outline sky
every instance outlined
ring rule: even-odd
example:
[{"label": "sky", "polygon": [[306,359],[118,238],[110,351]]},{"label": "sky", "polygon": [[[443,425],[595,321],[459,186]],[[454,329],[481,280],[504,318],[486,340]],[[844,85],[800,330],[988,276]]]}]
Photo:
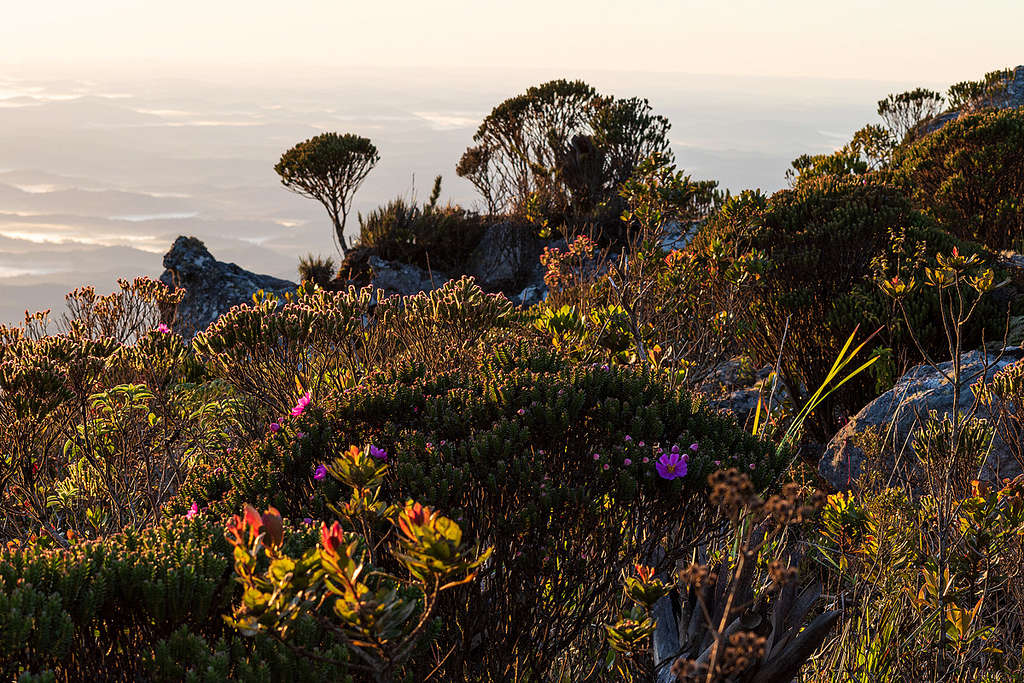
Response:
[{"label": "sky", "polygon": [[297,68],[302,67],[474,67],[589,69],[767,76],[823,77],[951,82],[1024,61],[1024,3],[1020,0],[575,0],[386,0],[382,1],[322,0],[47,0],[43,2],[2,1],[0,28],[0,64],[42,67],[119,65],[147,69],[226,66]]}]

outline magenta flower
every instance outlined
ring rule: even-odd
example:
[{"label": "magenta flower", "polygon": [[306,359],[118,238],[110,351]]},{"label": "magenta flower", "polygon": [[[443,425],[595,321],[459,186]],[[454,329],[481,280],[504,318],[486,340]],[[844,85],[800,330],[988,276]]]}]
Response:
[{"label": "magenta flower", "polygon": [[521,408],[519,410],[518,408],[517,414],[521,416],[525,415],[526,412],[525,409]]},{"label": "magenta flower", "polygon": [[632,462],[630,458],[626,458],[625,460],[624,458],[624,465],[627,466],[631,465],[632,463]]},{"label": "magenta flower", "polygon": [[600,454],[596,453],[594,453],[593,456],[593,458],[595,461],[600,459]]},{"label": "magenta flower", "polygon": [[269,427],[271,431],[275,433],[279,431],[281,427],[279,423],[275,422],[272,422]]},{"label": "magenta flower", "polygon": [[185,514],[185,518],[190,520],[194,518],[199,513],[198,502],[193,502],[190,508]]},{"label": "magenta flower", "polygon": [[369,451],[370,454],[373,458],[386,461],[388,456],[387,451],[381,448],[378,448],[370,444]]},{"label": "magenta flower", "polygon": [[311,525],[313,522],[312,518],[308,517],[303,518],[303,523],[307,525]]},{"label": "magenta flower", "polygon": [[603,469],[606,470],[608,470],[610,466],[610,465],[606,463],[606,464],[603,465]]},{"label": "magenta flower", "polygon": [[325,479],[327,472],[326,467],[322,464],[318,465],[314,472],[313,478],[318,481]]},{"label": "magenta flower", "polygon": [[310,392],[306,392],[299,400],[295,407],[292,409],[290,413],[292,417],[297,417],[301,415],[311,402]]},{"label": "magenta flower", "polygon": [[670,480],[686,476],[687,472],[687,464],[685,459],[677,453],[663,454],[655,464],[657,472],[663,479]]},{"label": "magenta flower", "polygon": [[166,334],[171,332],[171,329],[165,324],[162,323],[157,326],[156,331],[160,333]]},{"label": "magenta flower", "polygon": [[698,450],[698,444],[696,443],[692,443],[689,448],[692,452],[696,453]]}]

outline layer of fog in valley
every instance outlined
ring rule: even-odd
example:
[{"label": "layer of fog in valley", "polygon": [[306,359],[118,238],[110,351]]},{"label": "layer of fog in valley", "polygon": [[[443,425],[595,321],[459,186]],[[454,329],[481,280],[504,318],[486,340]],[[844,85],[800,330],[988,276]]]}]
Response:
[{"label": "layer of fog in valley", "polygon": [[[833,150],[874,116],[873,103],[890,91],[923,84],[622,73],[559,74],[538,72],[367,70],[318,74],[260,73],[165,75],[109,71],[76,75],[28,74],[11,67],[0,71],[0,323],[20,320],[25,309],[60,308],[66,290],[88,283],[107,291],[118,277],[160,274],[162,256],[178,234],[203,238],[215,256],[248,269],[294,280],[296,260],[304,253],[333,253],[327,218],[320,205],[282,189],[272,167],[282,151],[294,143],[328,129],[371,137],[382,157],[355,200],[355,209],[364,212],[398,194],[428,194],[434,175],[444,175],[444,197],[471,207],[477,204],[471,185],[454,175],[454,167],[480,121],[498,101],[552,77],[581,77],[608,94],[648,97],[656,111],[670,118],[676,163],[697,178],[714,178],[732,190],[758,187],[769,192],[785,185],[784,171],[795,155]],[[353,215],[348,229],[355,234],[359,226]]]}]

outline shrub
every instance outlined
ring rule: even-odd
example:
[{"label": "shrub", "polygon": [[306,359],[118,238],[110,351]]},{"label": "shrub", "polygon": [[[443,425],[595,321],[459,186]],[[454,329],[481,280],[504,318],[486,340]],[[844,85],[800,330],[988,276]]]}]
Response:
[{"label": "shrub", "polygon": [[638,163],[654,154],[669,159],[668,120],[652,113],[648,101],[635,98],[622,100],[599,95],[594,88],[581,81],[555,80],[536,86],[497,105],[483,122],[474,136],[474,145],[466,150],[455,170],[474,184],[485,200],[490,213],[525,213],[528,206],[555,224],[584,222],[595,219],[617,223],[619,211],[615,201],[618,187],[631,176]]},{"label": "shrub", "polygon": [[333,278],[335,273],[335,267],[333,259],[329,257],[319,257],[309,253],[307,256],[300,258],[298,269],[299,278],[301,282],[312,282],[324,289]]},{"label": "shrub", "polygon": [[[0,557],[0,670],[7,679],[23,674],[51,674],[58,680],[188,680],[221,681],[318,680],[339,675],[336,667],[322,667],[291,655],[285,648],[272,642],[253,643],[234,636],[221,620],[236,592],[229,578],[231,569],[221,521],[201,513],[190,520],[178,518],[142,531],[129,531],[98,542],[80,542],[56,551],[33,546],[8,552]],[[319,633],[306,622],[296,626],[296,638],[319,654],[343,658],[344,650],[318,647]]]},{"label": "shrub", "polygon": [[157,319],[156,305],[141,306],[133,286],[122,286],[122,293],[100,298],[79,290],[71,296],[74,306],[64,320],[65,334],[38,337],[36,327],[45,325],[46,317],[35,317],[28,329],[7,329],[0,347],[0,413],[6,426],[0,433],[0,446],[6,456],[0,462],[0,536],[5,540],[41,535],[51,544],[66,545],[71,536],[94,537],[131,526],[138,529],[159,519],[161,506],[183,479],[187,469],[230,441],[238,406],[219,384],[205,382],[182,339],[163,326],[143,332],[143,326]]},{"label": "shrub", "polygon": [[380,159],[376,148],[369,139],[351,134],[342,135],[331,132],[321,134],[299,143],[283,153],[274,169],[281,178],[282,185],[297,194],[317,200],[326,208],[333,225],[333,236],[339,251],[343,256],[348,250],[348,245],[344,232],[353,197],[369,173]]},{"label": "shrub", "polygon": [[[898,318],[893,304],[872,283],[878,269],[907,273],[924,261],[934,265],[934,254],[958,244],[963,253],[984,253],[978,246],[953,240],[914,212],[901,189],[873,174],[858,178],[825,176],[777,193],[770,198],[746,193],[730,199],[699,234],[692,248],[701,259],[711,260],[716,275],[708,280],[710,293],[735,310],[740,319],[738,337],[743,348],[758,364],[774,364],[781,358],[780,379],[799,404],[822,383],[847,338],[858,325],[867,330],[881,329],[880,344],[891,349],[901,367],[920,359],[919,350]],[[825,436],[842,412],[853,414],[875,395],[874,386],[865,375],[848,383],[827,402],[818,414],[819,436]],[[948,354],[947,340],[939,320],[936,295],[915,300],[907,313],[923,349],[930,353]],[[979,340],[982,324],[964,328],[969,344]],[[1002,332],[998,308],[988,308],[994,328]]]},{"label": "shrub", "polygon": [[994,250],[1024,247],[1021,239],[1024,232],[1024,208],[1021,204],[1024,186],[1024,109],[1006,109],[967,115],[953,121],[898,152],[896,161],[912,187],[913,197],[921,211],[937,220],[944,228],[961,239],[977,241]]},{"label": "shrub", "polygon": [[359,214],[360,234],[358,246],[374,248],[381,258],[408,263],[449,272],[460,272],[481,238],[485,219],[456,205],[437,206],[437,201],[440,191],[440,179],[438,175],[430,201],[420,207],[400,196],[366,215]]},{"label": "shrub", "polygon": [[[337,485],[312,478],[317,464],[328,463],[351,442],[371,443],[389,453],[382,500],[413,499],[445,512],[460,525],[468,542],[495,548],[474,586],[456,589],[438,604],[443,628],[437,635],[437,652],[453,652],[444,662],[424,661],[425,673],[440,663],[442,679],[506,678],[515,671],[545,678],[558,670],[584,672],[601,647],[591,634],[615,607],[614,584],[623,568],[650,555],[669,531],[668,563],[709,530],[703,478],[719,463],[733,463],[749,471],[759,486],[771,485],[783,463],[771,448],[643,373],[603,366],[578,367],[549,353],[507,343],[474,369],[429,373],[417,365],[367,375],[359,389],[327,397],[247,451],[225,455],[220,476],[210,472],[185,485],[172,509],[182,511],[191,499],[206,503],[208,493],[218,498],[217,509],[238,509],[243,500],[280,509],[284,515],[323,518],[326,504],[339,499]],[[654,467],[659,458],[670,459],[673,444],[690,453],[686,477],[668,481]]]},{"label": "shrub", "polygon": [[370,287],[339,292],[302,290],[297,297],[284,303],[272,298],[233,308],[193,340],[195,349],[211,374],[234,387],[255,409],[251,427],[259,431],[275,418],[288,413],[302,394],[308,392],[317,397],[350,388],[372,369],[411,360],[446,366],[474,349],[482,337],[508,324],[513,306],[504,296],[486,294],[469,278],[449,281],[436,290],[409,297],[375,297]]}]

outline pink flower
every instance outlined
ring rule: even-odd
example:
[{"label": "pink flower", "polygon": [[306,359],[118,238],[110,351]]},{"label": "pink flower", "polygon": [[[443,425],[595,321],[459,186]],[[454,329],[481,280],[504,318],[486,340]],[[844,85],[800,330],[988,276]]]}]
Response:
[{"label": "pink flower", "polygon": [[698,443],[694,443],[690,445],[689,449],[693,452],[697,452],[698,450]]},{"label": "pink flower", "polygon": [[608,470],[610,466],[607,463],[603,465],[603,469],[606,470]]},{"label": "pink flower", "polygon": [[157,326],[156,331],[160,333],[166,334],[171,332],[171,329],[165,324],[162,323]]},{"label": "pink flower", "polygon": [[632,462],[630,458],[626,458],[625,460],[624,458],[624,465],[627,466],[631,465],[632,463]]},{"label": "pink flower", "polygon": [[326,467],[322,464],[318,465],[314,472],[313,478],[318,481],[325,479],[327,472]]},{"label": "pink flower", "polygon": [[600,454],[596,453],[593,454],[593,459],[596,461],[600,459]]},{"label": "pink flower", "polygon": [[194,518],[199,513],[198,502],[193,502],[190,508],[185,514],[185,518],[190,520]]},{"label": "pink flower", "polygon": [[299,400],[295,407],[291,411],[291,417],[297,417],[301,415],[311,402],[310,392],[307,391]]},{"label": "pink flower", "polygon": [[305,437],[305,433],[304,433],[300,431],[296,433],[296,437],[297,439],[301,439]]},{"label": "pink flower", "polygon": [[670,480],[686,476],[687,472],[687,464],[685,459],[677,453],[663,454],[655,464],[657,472],[663,479]]}]

